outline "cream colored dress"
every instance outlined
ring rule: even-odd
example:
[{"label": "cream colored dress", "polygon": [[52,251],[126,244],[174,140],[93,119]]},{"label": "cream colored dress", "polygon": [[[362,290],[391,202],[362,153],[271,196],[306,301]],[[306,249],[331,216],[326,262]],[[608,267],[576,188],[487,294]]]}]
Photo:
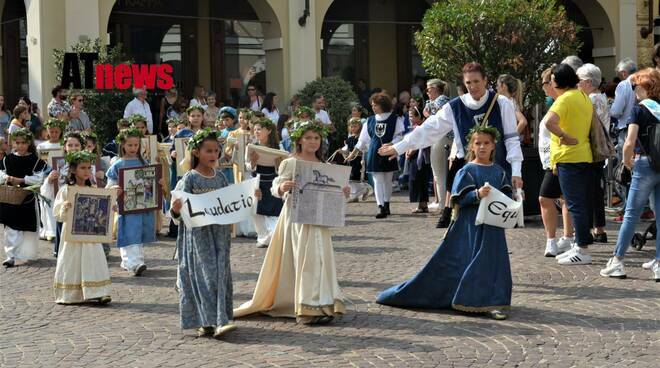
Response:
[{"label": "cream colored dress", "polygon": [[[111,286],[110,275],[102,245],[98,243],[91,243],[69,242],[62,240],[60,246],[54,280],[54,286],[55,302],[62,304],[79,303],[106,296],[110,296]],[[53,205],[55,217],[58,221],[65,222],[66,218],[66,212],[63,205],[67,200],[68,185],[64,185],[58,192]]]},{"label": "cream colored dress", "polygon": [[[345,309],[343,296],[338,285],[330,229],[326,227],[293,223],[288,204],[288,196],[284,195],[285,204],[279,218],[264,260],[252,299],[234,310],[234,317],[237,318],[259,312],[275,317],[331,316],[344,313]],[[293,177],[296,157],[283,160],[279,168],[279,176],[274,179],[271,191],[274,196],[279,197],[278,188],[281,183]]]}]

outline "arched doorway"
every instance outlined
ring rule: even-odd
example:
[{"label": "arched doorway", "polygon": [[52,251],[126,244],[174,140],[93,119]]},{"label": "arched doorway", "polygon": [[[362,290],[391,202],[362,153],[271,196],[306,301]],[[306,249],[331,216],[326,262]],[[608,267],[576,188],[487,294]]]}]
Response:
[{"label": "arched doorway", "polygon": [[321,33],[323,47],[321,56],[323,76],[338,76],[353,83],[363,79],[368,85],[398,91],[409,89],[416,76],[425,76],[425,72],[413,41],[413,34],[419,27],[424,13],[430,6],[426,0],[401,1],[387,0],[367,0],[363,1],[343,0],[335,0],[326,12]]},{"label": "arched doorway", "polygon": [[2,16],[2,42],[3,88],[5,100],[5,108],[10,109],[17,103],[19,96],[29,96],[28,62],[26,38],[27,32],[26,10],[24,0],[5,0]]},{"label": "arched doorway", "polygon": [[572,0],[562,0],[560,5],[564,6],[568,18],[580,27],[580,30],[577,35],[578,38],[582,44],[582,46],[577,55],[585,63],[593,63],[594,61],[592,50],[594,49],[594,42],[592,30],[586,17],[577,5]]},{"label": "arched doorway", "polygon": [[108,24],[111,45],[122,44],[126,57],[137,63],[149,64],[168,63],[173,66],[175,83],[180,95],[190,98],[195,85],[201,84],[218,95],[220,101],[236,107],[244,94],[247,83],[252,83],[265,93],[266,89],[266,68],[262,24],[248,0],[193,0],[189,1],[165,0],[158,2],[139,2],[124,0],[117,0],[112,10]]}]

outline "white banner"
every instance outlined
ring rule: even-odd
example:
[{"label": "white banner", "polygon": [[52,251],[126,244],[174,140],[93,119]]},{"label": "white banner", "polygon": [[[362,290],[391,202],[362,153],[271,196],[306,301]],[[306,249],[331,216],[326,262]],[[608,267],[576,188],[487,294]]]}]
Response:
[{"label": "white banner", "polygon": [[518,200],[513,200],[498,190],[492,187],[487,197],[481,199],[475,223],[477,225],[484,224],[504,228],[513,228],[517,225],[520,227],[524,227],[522,200],[522,195],[519,191],[517,194]]},{"label": "white banner", "polygon": [[259,186],[259,176],[249,180],[207,193],[199,194],[193,194],[181,191],[172,191],[173,200],[179,198],[183,201],[183,206],[181,210],[181,218],[187,227],[191,228],[205,226],[215,224],[231,224],[238,223],[251,217],[256,214],[257,204],[257,200],[254,193]]}]

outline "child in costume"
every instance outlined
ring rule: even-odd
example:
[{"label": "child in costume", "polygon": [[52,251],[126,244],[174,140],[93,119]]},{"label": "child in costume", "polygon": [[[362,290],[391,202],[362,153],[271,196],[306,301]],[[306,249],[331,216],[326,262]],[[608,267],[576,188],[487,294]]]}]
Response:
[{"label": "child in costume", "polygon": [[[180,320],[182,329],[198,328],[199,336],[210,335],[220,338],[237,327],[229,322],[233,319],[233,294],[230,260],[230,241],[231,229],[230,225],[209,225],[189,229],[182,221],[178,227],[177,247],[178,259],[178,283],[180,291]],[[207,129],[196,133],[189,144],[192,155],[191,170],[184,175],[175,189],[194,194],[207,193],[230,185],[217,164],[220,153],[220,146],[217,133]],[[183,204],[182,199],[177,199],[172,202],[171,214],[173,219],[179,220]],[[261,196],[258,191],[255,196]]]},{"label": "child in costume", "polygon": [[[64,304],[80,303],[88,301],[97,301],[102,304],[111,302],[110,291],[110,276],[102,243],[89,243],[62,241],[57,262],[54,280],[55,303]],[[69,188],[75,186],[92,186],[92,167],[97,158],[96,154],[85,151],[79,151],[66,154],[66,160],[69,166],[66,184],[59,189],[53,206],[56,218],[63,223],[66,221],[67,211],[71,211],[72,204],[68,195]]]},{"label": "child in costume", "polygon": [[493,127],[478,126],[472,129],[468,138],[469,146],[468,163],[458,172],[452,188],[451,203],[454,207],[454,217],[440,245],[431,258],[421,271],[410,280],[383,291],[377,298],[377,303],[398,307],[437,309],[451,308],[466,312],[484,313],[492,318],[500,320],[508,318],[502,310],[510,308],[512,283],[509,259],[504,229],[484,224],[475,226],[475,221],[481,199],[489,194],[490,188],[484,184],[488,183],[492,187],[510,195],[511,187],[505,170],[493,162],[496,144],[499,138],[499,131]]},{"label": "child in costume", "polygon": [[[270,192],[273,180],[277,177],[276,166],[268,166],[258,165],[259,155],[253,151],[251,155],[246,158],[246,162],[247,170],[251,171],[253,176],[260,175],[260,180],[259,187],[263,193],[263,197],[258,204],[257,209],[257,214],[253,217],[253,221],[257,235],[257,247],[262,248],[268,247],[279,216],[281,212],[283,203],[281,199],[273,196]],[[269,118],[261,118],[254,123],[253,129],[259,145],[284,151],[280,145],[275,124]]]},{"label": "child in costume", "polygon": [[[294,223],[290,210],[285,204],[279,218],[264,260],[254,292],[252,300],[234,310],[234,317],[240,317],[256,313],[262,313],[275,317],[285,317],[296,318],[299,323],[308,324],[321,324],[331,322],[336,316],[344,313],[345,309],[344,299],[338,284],[330,228],[322,226]],[[307,121],[299,123],[292,132],[291,136],[296,145],[296,152],[293,157],[283,160],[278,171],[278,177],[274,179],[271,189],[272,196],[288,200],[290,191],[296,187],[296,183],[293,179],[296,161],[322,162],[322,143],[327,134],[327,128],[321,124]],[[347,185],[343,190],[346,197],[351,191]]]},{"label": "child in costume", "polygon": [[[155,211],[149,211],[140,213],[126,214],[120,214],[118,218],[117,243],[122,260],[121,267],[138,277],[147,269],[144,258],[143,244],[156,242],[155,219]],[[148,165],[141,155],[141,143],[142,133],[135,128],[123,129],[115,139],[119,144],[119,158],[111,165],[106,174],[108,181],[106,187],[119,189],[119,170],[125,168],[132,168]]]},{"label": "child in costume", "polygon": [[[53,118],[52,118],[44,123],[48,136],[48,140],[39,144],[36,148],[40,158],[45,150],[61,149],[62,145],[61,140],[63,132],[67,125],[65,121]],[[52,206],[47,201],[39,199],[40,213],[40,217],[42,226],[40,230],[40,238],[50,241],[56,237],[56,222],[53,213]],[[48,166],[53,163],[47,162]]]},{"label": "child in costume", "polygon": [[[11,267],[30,260],[36,259],[38,251],[38,233],[39,223],[38,206],[35,194],[29,193],[19,205],[0,203],[0,224],[4,224],[4,248],[7,258],[2,264],[6,267]],[[47,165],[37,156],[33,141],[33,136],[28,128],[21,128],[13,131],[10,136],[13,152],[5,156],[0,162],[0,185],[8,185],[24,187],[39,184],[43,181]]]}]

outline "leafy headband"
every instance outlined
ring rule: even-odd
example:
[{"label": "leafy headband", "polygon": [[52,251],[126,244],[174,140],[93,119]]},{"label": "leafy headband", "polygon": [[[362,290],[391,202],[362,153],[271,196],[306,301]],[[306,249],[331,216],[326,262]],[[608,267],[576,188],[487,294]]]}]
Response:
[{"label": "leafy headband", "polygon": [[82,162],[87,162],[91,163],[96,161],[97,157],[96,155],[90,152],[84,151],[78,151],[74,152],[68,153],[65,156],[65,161],[70,164],[78,164]]},{"label": "leafy headband", "polygon": [[320,134],[322,138],[326,138],[329,132],[327,127],[321,123],[314,122],[310,121],[299,121],[294,123],[293,129],[290,135],[291,138],[294,142],[299,140],[306,132],[312,130]]},{"label": "leafy headband", "polygon": [[188,149],[192,151],[192,150],[197,149],[201,146],[203,142],[209,138],[214,139],[217,141],[218,137],[218,133],[213,131],[207,128],[198,131],[188,142]]},{"label": "leafy headband", "polygon": [[25,139],[26,142],[29,143],[33,142],[34,138],[32,133],[31,132],[28,128],[20,128],[11,133],[10,137],[13,140],[20,137],[21,138]]},{"label": "leafy headband", "polygon": [[64,131],[68,125],[69,124],[65,121],[60,119],[52,118],[51,118],[44,123],[44,127],[48,128],[52,128],[56,127],[60,128],[60,130]]},{"label": "leafy headband", "polygon": [[168,126],[172,124],[173,125],[177,125],[183,122],[179,119],[174,117],[172,117],[168,119],[167,120],[166,122]]},{"label": "leafy headband", "polygon": [[205,113],[205,109],[202,106],[198,105],[194,105],[192,106],[191,106],[186,109],[186,113],[189,114],[193,111],[195,110],[199,111],[202,115]]},{"label": "leafy headband", "polygon": [[469,143],[474,134],[487,134],[494,138],[494,143],[500,142],[501,135],[498,129],[494,127],[485,125],[475,125],[469,132],[466,138]]},{"label": "leafy headband", "polygon": [[261,118],[259,119],[252,124],[255,125],[259,125],[263,128],[265,128],[272,131],[274,128],[275,130],[275,125],[270,119],[266,118]]},{"label": "leafy headband", "polygon": [[115,140],[120,144],[124,142],[127,138],[131,137],[135,137],[142,138],[143,136],[142,132],[139,130],[135,128],[128,128],[120,131]]},{"label": "leafy headband", "polygon": [[144,122],[146,125],[147,121],[146,118],[144,116],[137,114],[131,114],[131,115],[127,117],[127,121],[129,122],[131,126],[133,126],[138,122]]},{"label": "leafy headband", "polygon": [[294,112],[295,117],[300,119],[302,115],[308,115],[309,119],[314,120],[316,113],[313,109],[307,106],[301,106]]}]

